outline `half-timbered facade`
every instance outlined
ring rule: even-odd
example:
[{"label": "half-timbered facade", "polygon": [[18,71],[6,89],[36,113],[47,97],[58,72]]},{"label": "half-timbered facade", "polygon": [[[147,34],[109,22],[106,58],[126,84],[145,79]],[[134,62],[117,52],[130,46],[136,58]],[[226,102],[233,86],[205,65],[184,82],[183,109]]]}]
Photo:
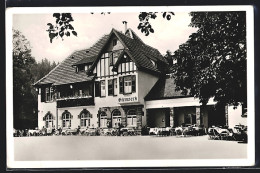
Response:
[{"label": "half-timbered facade", "polygon": [[146,125],[154,127],[178,126],[183,123],[190,124],[198,124],[213,125],[214,118],[210,120],[209,114],[222,114],[218,118],[218,123],[227,124],[227,109],[220,110],[217,112],[212,109],[210,105],[216,104],[210,101],[208,107],[201,109],[199,102],[190,96],[183,96],[174,90],[175,85],[172,79],[166,77],[166,70],[169,68],[167,62],[158,50],[147,45],[129,28],[123,33],[113,29],[108,35],[105,35],[100,39],[90,48],[74,52],[48,74],[33,85],[38,89],[38,128],[54,126],[68,127],[75,128],[79,126],[84,127],[99,127],[103,128],[123,126],[132,127],[140,130],[142,126]]},{"label": "half-timbered facade", "polygon": [[124,33],[112,29],[109,35],[105,35],[96,43],[91,48],[75,52],[67,58],[59,65],[43,78],[34,84],[38,91],[38,107],[39,111],[38,120],[38,124],[39,128],[43,127],[56,126],[75,128],[79,126],[94,127],[117,127],[121,125],[139,129],[146,124],[146,112],[144,98],[161,75],[165,75],[163,69],[167,68],[167,63],[158,50],[146,45],[130,28]]}]

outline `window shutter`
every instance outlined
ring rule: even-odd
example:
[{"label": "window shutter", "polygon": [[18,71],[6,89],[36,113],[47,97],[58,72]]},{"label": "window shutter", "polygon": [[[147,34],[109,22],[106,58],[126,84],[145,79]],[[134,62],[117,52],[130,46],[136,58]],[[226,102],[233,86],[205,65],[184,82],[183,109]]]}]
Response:
[{"label": "window shutter", "polygon": [[44,87],[41,87],[41,102],[45,102],[45,97],[46,91]]},{"label": "window shutter", "polygon": [[113,95],[113,79],[109,80],[108,81],[108,95]]},{"label": "window shutter", "polygon": [[122,94],[124,93],[124,78],[123,77],[119,77],[119,93]]},{"label": "window shutter", "polygon": [[95,83],[95,97],[100,97],[101,87],[100,83],[101,82],[97,81]]},{"label": "window shutter", "polygon": [[136,76],[134,74],[132,77],[132,91],[133,93],[136,92]]}]

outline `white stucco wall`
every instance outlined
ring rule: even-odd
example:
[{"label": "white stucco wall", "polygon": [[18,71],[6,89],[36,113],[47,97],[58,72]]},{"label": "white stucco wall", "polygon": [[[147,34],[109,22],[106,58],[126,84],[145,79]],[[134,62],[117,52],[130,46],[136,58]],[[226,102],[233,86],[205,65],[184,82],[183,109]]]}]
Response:
[{"label": "white stucco wall", "polygon": [[92,118],[90,118],[90,126],[91,128],[93,123],[94,125],[94,127],[98,127],[98,123],[97,125],[98,120],[97,116],[98,110],[99,109],[94,106],[80,106],[78,107],[61,108],[58,109],[58,126],[62,127],[62,117],[61,119],[62,114],[65,110],[69,110],[67,111],[71,113],[72,117],[73,116],[71,120],[71,127],[72,129],[77,128],[80,124],[80,118],[79,120],[78,116],[83,109],[85,109],[89,111],[92,116]]},{"label": "white stucco wall", "polygon": [[233,109],[233,106],[228,106],[228,126],[230,127],[234,127],[235,125],[239,125],[239,124],[243,125],[247,125],[247,118],[245,117],[240,116],[242,115],[242,106],[239,106],[235,109]]},{"label": "white stucco wall", "polygon": [[142,124],[143,126],[146,125],[147,121],[146,112],[146,107],[145,103],[144,98],[149,92],[151,89],[155,84],[158,80],[159,78],[156,76],[146,73],[142,71],[138,71],[138,89],[139,92],[138,93],[139,100],[141,104],[144,104],[144,109],[143,107],[144,115],[142,118]]},{"label": "white stucco wall", "polygon": [[[56,101],[52,102],[41,102],[41,96],[39,93],[38,98],[38,128],[40,128],[41,129],[44,125],[45,127],[45,121],[43,121],[43,118],[47,113],[49,110],[51,114],[52,113],[56,120]],[[54,125],[56,126],[55,119],[54,121]]]},{"label": "white stucco wall", "polygon": [[[200,106],[201,104],[200,102],[199,104],[199,99],[195,99],[192,97],[185,97],[187,98],[182,98],[168,99],[158,100],[146,101],[146,107],[147,109],[160,108],[166,108],[177,107],[194,106]],[[212,100],[214,99],[210,99],[207,105],[213,105],[217,103]]]}]

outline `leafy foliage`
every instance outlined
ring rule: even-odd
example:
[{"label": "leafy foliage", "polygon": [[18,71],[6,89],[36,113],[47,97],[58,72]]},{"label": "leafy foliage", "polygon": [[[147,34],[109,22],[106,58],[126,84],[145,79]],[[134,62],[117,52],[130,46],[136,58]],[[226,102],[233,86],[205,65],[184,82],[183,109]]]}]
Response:
[{"label": "leafy foliage", "polygon": [[46,58],[43,59],[39,62],[36,63],[33,68],[34,74],[33,73],[34,78],[34,82],[35,82],[42,78],[47,74],[54,68],[59,64],[55,64],[57,63],[54,61],[52,63]]},{"label": "leafy foliage", "polygon": [[[157,17],[158,12],[140,12],[139,17],[138,15],[140,23],[139,24],[137,28],[143,33],[145,33],[145,36],[148,36],[150,33],[154,33],[154,29],[152,27],[149,21],[151,19],[156,19]],[[162,16],[168,20],[171,20],[171,16],[176,14],[172,13],[174,12],[163,12]]]},{"label": "leafy foliage", "polygon": [[21,120],[30,119],[31,117],[32,121],[35,116],[33,116],[33,114],[34,108],[32,107],[33,103],[37,104],[37,100],[32,91],[33,89],[31,85],[33,81],[33,77],[31,69],[35,62],[35,60],[31,55],[31,47],[29,42],[21,32],[13,29],[13,89],[14,111],[14,127],[17,128],[21,128]]},{"label": "leafy foliage", "polygon": [[36,62],[34,57],[32,57],[31,52],[31,48],[30,43],[20,31],[13,29],[13,92],[14,112],[13,117],[14,115],[14,128],[19,129],[29,128],[33,128],[37,126],[37,119],[38,109],[37,94],[35,90],[32,85],[35,82],[47,74],[50,70],[56,66],[55,62],[51,65],[49,61],[46,59],[39,63]]},{"label": "leafy foliage", "polygon": [[47,31],[49,34],[50,41],[52,44],[52,40],[55,38],[61,37],[62,39],[62,41],[64,36],[70,37],[71,33],[75,36],[77,36],[77,32],[75,31],[73,26],[70,23],[74,21],[71,15],[71,13],[55,13],[54,12],[53,17],[56,18],[56,24],[49,23],[47,24],[49,27]]},{"label": "leafy foliage", "polygon": [[192,17],[190,25],[192,27],[197,27],[198,31],[190,36],[188,41],[180,46],[178,50],[174,52],[174,58],[177,59],[177,63],[173,67],[173,75],[177,86],[177,90],[181,90],[183,94],[189,94],[199,98],[201,103],[207,104],[208,100],[213,97],[218,104],[231,104],[236,106],[241,102],[246,103],[247,96],[246,59],[246,16],[245,12],[191,12],[190,14]]}]

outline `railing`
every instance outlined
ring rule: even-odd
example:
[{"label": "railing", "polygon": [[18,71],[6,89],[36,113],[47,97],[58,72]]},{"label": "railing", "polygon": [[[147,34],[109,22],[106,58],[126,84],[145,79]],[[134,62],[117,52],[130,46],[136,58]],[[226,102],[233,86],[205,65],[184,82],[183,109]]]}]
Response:
[{"label": "railing", "polygon": [[93,97],[89,97],[87,98],[73,98],[61,99],[57,99],[57,108],[70,107],[84,106],[95,105],[94,103],[94,99]]}]

